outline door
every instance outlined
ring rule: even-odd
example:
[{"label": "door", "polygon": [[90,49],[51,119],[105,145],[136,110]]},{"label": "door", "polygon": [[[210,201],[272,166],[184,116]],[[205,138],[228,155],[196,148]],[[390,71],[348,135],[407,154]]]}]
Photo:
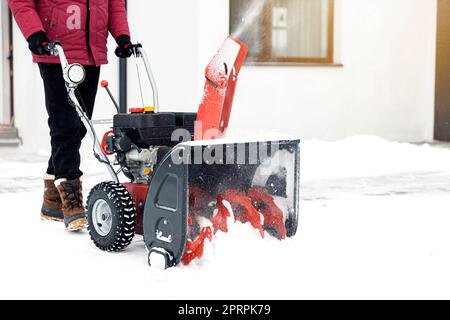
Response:
[{"label": "door", "polygon": [[1,1],[0,6],[0,80],[0,126],[11,126],[13,122],[14,113],[13,115],[12,90],[12,17],[6,1]]},{"label": "door", "polygon": [[450,0],[438,0],[438,17],[437,40],[436,83],[436,99],[435,122],[435,140],[450,141]]}]

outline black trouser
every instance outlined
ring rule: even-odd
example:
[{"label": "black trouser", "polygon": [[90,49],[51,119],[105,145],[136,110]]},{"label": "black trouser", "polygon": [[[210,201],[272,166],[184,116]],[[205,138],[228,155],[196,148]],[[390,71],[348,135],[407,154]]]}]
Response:
[{"label": "black trouser", "polygon": [[[55,175],[56,179],[64,178],[68,180],[76,179],[82,176],[80,168],[80,152],[81,142],[87,132],[78,115],[74,106],[69,103],[67,91],[62,74],[62,68],[60,64],[39,63],[40,72],[44,83],[46,106],[48,114],[48,124],[50,129],[51,143],[51,155],[48,165],[47,174],[51,175]],[[89,117],[92,117],[98,85],[100,72],[100,67],[92,66],[85,66],[86,74],[86,80],[78,87],[77,96]]]}]

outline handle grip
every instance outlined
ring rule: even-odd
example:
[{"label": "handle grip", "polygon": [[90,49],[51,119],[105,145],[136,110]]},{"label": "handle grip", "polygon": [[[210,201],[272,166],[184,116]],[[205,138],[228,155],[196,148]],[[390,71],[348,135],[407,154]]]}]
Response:
[{"label": "handle grip", "polygon": [[57,41],[52,42],[48,43],[44,46],[44,49],[50,53],[50,55],[55,56],[59,55],[58,54],[56,47],[59,46],[61,47],[61,42]]}]

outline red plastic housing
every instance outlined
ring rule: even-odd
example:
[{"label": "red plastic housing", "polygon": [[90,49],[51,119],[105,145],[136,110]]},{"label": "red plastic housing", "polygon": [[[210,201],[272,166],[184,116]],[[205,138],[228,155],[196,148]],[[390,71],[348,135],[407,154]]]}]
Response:
[{"label": "red plastic housing", "polygon": [[143,235],[143,215],[147,196],[149,187],[148,185],[140,184],[128,183],[124,183],[125,188],[128,190],[135,204],[136,212],[136,234]]},{"label": "red plastic housing", "polygon": [[224,135],[228,127],[239,73],[248,53],[248,47],[239,40],[229,37],[224,43],[206,69],[206,82],[203,97],[198,112],[195,130],[195,140],[207,140],[220,138]]}]

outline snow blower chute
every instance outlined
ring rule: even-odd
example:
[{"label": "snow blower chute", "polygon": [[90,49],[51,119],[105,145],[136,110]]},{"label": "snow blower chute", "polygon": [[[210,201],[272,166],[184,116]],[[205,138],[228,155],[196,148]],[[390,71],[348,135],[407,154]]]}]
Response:
[{"label": "snow blower chute", "polygon": [[[207,68],[205,89],[198,113],[159,112],[157,87],[146,55],[141,45],[133,45],[136,64],[141,57],[152,87],[154,99],[152,107],[135,108],[126,114],[119,113],[114,116],[112,130],[106,133],[100,142],[74,92],[83,79],[84,70],[81,65],[68,64],[60,43],[49,44],[52,54],[60,56],[69,95],[81,119],[93,138],[96,158],[106,165],[113,178],[113,182],[103,182],[92,189],[87,201],[89,230],[91,238],[97,247],[105,251],[117,252],[126,248],[131,242],[135,234],[143,235],[150,265],[163,263],[164,268],[185,264],[203,256],[204,241],[211,241],[217,232],[227,232],[230,218],[243,223],[250,223],[264,238],[267,234],[281,240],[295,235],[298,226],[299,194],[299,140],[267,141],[228,141],[224,136],[228,127],[238,76],[248,51],[247,46],[238,40],[228,37]],[[130,182],[120,183],[119,174],[123,174]],[[108,90],[108,84],[105,80],[101,85]],[[107,157],[115,155],[114,164]]]}]

